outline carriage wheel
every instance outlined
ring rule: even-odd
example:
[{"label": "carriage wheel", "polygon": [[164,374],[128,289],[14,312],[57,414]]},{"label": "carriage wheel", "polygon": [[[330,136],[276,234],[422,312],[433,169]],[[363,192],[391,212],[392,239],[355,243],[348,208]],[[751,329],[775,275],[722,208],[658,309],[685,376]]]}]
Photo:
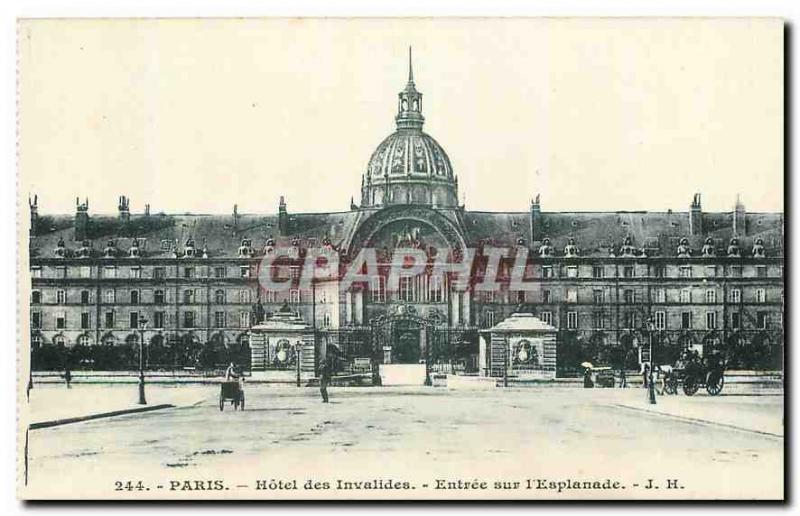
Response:
[{"label": "carriage wheel", "polygon": [[693,376],[687,376],[683,382],[683,389],[684,393],[688,396],[692,396],[698,391],[699,387],[698,383]]},{"label": "carriage wheel", "polygon": [[665,388],[665,392],[670,395],[674,395],[677,394],[678,386],[678,380],[674,375],[670,375],[666,382]]},{"label": "carriage wheel", "polygon": [[706,384],[706,389],[709,394],[713,396],[720,394],[723,389],[724,385],[724,375],[716,373],[709,373]]}]

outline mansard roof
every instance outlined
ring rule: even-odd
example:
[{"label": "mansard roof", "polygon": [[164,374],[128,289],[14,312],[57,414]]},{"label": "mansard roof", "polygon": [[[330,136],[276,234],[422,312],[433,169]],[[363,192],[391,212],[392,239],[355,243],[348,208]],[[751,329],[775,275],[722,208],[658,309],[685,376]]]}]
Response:
[{"label": "mansard roof", "polygon": [[[243,239],[250,239],[255,250],[260,253],[270,238],[279,246],[320,247],[328,240],[333,247],[339,249],[347,243],[358,227],[374,211],[354,210],[345,212],[319,213],[287,213],[285,234],[281,235],[278,215],[239,214],[233,215],[175,214],[131,215],[129,222],[113,216],[91,215],[84,238],[76,238],[75,219],[73,215],[39,216],[30,239],[31,257],[50,258],[62,237],[70,254],[88,240],[94,256],[100,256],[110,238],[122,257],[126,256],[134,238],[139,239],[142,255],[147,258],[172,257],[176,245],[180,252],[189,238],[193,238],[199,257],[206,248],[209,258],[236,257]],[[495,212],[461,211],[459,215],[466,243],[477,247],[489,245],[515,248],[522,239],[524,245],[536,250],[544,238],[548,238],[557,256],[561,256],[570,238],[574,238],[581,256],[607,257],[612,249],[616,251],[627,236],[636,249],[647,249],[650,256],[675,256],[678,240],[685,237],[697,255],[706,238],[712,237],[720,255],[733,235],[733,213],[701,213],[702,231],[695,235],[690,235],[689,212],[538,212],[532,224],[531,212]],[[783,215],[779,213],[747,213],[745,217],[746,235],[737,237],[744,256],[748,255],[756,239],[763,239],[767,257],[782,256]]]}]

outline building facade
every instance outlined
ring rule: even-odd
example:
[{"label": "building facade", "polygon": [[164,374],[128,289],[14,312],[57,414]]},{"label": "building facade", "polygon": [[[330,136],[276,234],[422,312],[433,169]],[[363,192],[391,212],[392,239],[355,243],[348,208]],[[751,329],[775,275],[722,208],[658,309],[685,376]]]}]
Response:
[{"label": "building facade", "polygon": [[[475,212],[458,203],[458,179],[444,148],[423,130],[422,94],[417,90],[409,62],[409,79],[397,99],[396,131],[382,141],[369,159],[361,183],[361,202],[341,213],[293,213],[281,196],[276,214],[242,214],[235,205],[229,215],[184,215],[130,211],[130,199],[120,196],[117,216],[91,215],[88,200],[77,201],[74,215],[40,215],[37,197],[30,201],[31,340],[35,368],[53,368],[68,355],[74,366],[106,369],[131,367],[143,337],[150,368],[214,367],[232,358],[249,363],[251,328],[287,307],[315,330],[316,359],[301,361],[307,369],[324,356],[333,358],[338,370],[359,370],[367,359],[377,363],[420,363],[451,372],[477,372],[479,333],[518,312],[530,313],[557,329],[558,374],[570,374],[582,360],[637,367],[643,345],[653,335],[658,360],[671,360],[683,348],[700,345],[722,350],[732,368],[781,368],[783,353],[783,213],[748,213],[738,198],[731,212],[704,213],[699,193],[692,198],[688,211],[646,212],[547,212],[537,196],[524,211]],[[478,251],[472,275],[478,278],[490,267],[504,287],[480,292],[472,282],[465,291],[427,269],[413,277],[401,278],[397,291],[387,288],[385,270],[344,290],[338,281],[316,281],[304,287],[300,277],[310,248],[335,253],[343,266],[356,260],[364,249],[375,249],[379,260],[387,259],[395,249],[420,249],[430,257],[438,248],[461,257],[469,248]],[[289,289],[267,290],[260,279],[266,258],[280,248]],[[298,358],[283,349],[259,351],[259,362],[264,368],[290,369]],[[506,280],[514,273],[515,257],[525,252],[525,289],[513,290]],[[507,255],[495,263],[483,251],[502,248]]]}]

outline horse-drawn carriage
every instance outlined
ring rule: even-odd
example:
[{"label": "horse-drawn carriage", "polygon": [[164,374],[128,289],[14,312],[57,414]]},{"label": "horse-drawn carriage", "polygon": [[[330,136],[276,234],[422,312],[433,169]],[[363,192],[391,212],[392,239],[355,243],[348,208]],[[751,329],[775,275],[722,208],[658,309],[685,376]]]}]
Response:
[{"label": "horse-drawn carriage", "polygon": [[679,362],[671,371],[666,373],[664,384],[664,389],[667,394],[677,394],[679,385],[687,396],[692,396],[703,386],[711,396],[719,395],[723,390],[725,381],[724,376],[724,365],[722,359],[715,354],[710,354],[701,358],[699,354],[688,353],[687,357]]},{"label": "horse-drawn carriage", "polygon": [[220,389],[219,404],[220,412],[224,410],[225,401],[230,401],[234,408],[235,409],[244,410],[245,406],[245,397],[244,392],[239,381],[226,381],[220,384]]}]

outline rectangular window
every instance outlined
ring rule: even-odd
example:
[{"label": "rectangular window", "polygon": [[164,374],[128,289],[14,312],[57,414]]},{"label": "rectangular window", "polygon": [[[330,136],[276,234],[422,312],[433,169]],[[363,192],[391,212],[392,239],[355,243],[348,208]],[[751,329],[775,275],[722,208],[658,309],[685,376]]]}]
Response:
[{"label": "rectangular window", "polygon": [[42,276],[42,271],[41,267],[32,267],[31,270],[31,277],[34,278],[41,278]]},{"label": "rectangular window", "polygon": [[89,304],[90,302],[90,293],[88,290],[84,290],[82,291],[81,292],[81,304]]},{"label": "rectangular window", "polygon": [[42,316],[40,312],[32,312],[31,315],[31,327],[34,329],[40,329],[42,325]]},{"label": "rectangular window", "polygon": [[35,290],[31,292],[31,304],[37,304],[41,303],[41,292],[37,290]]},{"label": "rectangular window", "polygon": [[186,328],[193,328],[195,324],[195,316],[194,312],[190,311],[185,311],[184,314],[183,327]]},{"label": "rectangular window", "polygon": [[596,304],[603,304],[604,302],[604,291],[601,289],[597,289],[593,290],[593,303]]},{"label": "rectangular window", "polygon": [[567,312],[567,328],[570,329],[577,329],[578,327],[578,313],[576,312]]},{"label": "rectangular window", "polygon": [[56,267],[56,273],[58,278],[67,278],[67,268],[65,267]]},{"label": "rectangular window", "polygon": [[716,329],[717,325],[717,313],[715,312],[707,312],[706,315],[706,328],[710,330]]},{"label": "rectangular window", "polygon": [[105,278],[116,278],[116,267],[114,266],[108,266],[104,267],[104,272],[103,274]]},{"label": "rectangular window", "polygon": [[765,289],[761,288],[760,288],[756,290],[756,302],[759,303],[765,303],[766,301],[766,293]]},{"label": "rectangular window", "polygon": [[290,267],[290,278],[293,280],[299,280],[301,271],[300,266],[294,265]]},{"label": "rectangular window", "polygon": [[132,290],[130,293],[130,303],[133,304],[139,304],[140,300],[140,294],[138,290]]},{"label": "rectangular window", "polygon": [[756,276],[759,278],[766,278],[767,276],[767,270],[766,266],[756,266]]},{"label": "rectangular window", "polygon": [[692,325],[692,316],[691,312],[682,312],[681,315],[681,328],[684,329],[691,329]]},{"label": "rectangular window", "polygon": [[712,266],[706,266],[705,271],[706,278],[707,277],[716,277],[716,266],[710,265]]},{"label": "rectangular window", "polygon": [[67,322],[66,321],[66,315],[64,312],[60,312],[62,313],[57,314],[56,321],[56,328],[59,329],[66,329]]},{"label": "rectangular window", "polygon": [[89,266],[81,266],[79,269],[79,277],[82,278],[90,278],[91,276],[91,267]]},{"label": "rectangular window", "polygon": [[250,291],[248,290],[241,290],[239,293],[239,302],[242,303],[246,303],[244,304],[250,303]]},{"label": "rectangular window", "polygon": [[742,275],[742,267],[737,265],[731,265],[729,271],[731,277],[741,277]]},{"label": "rectangular window", "polygon": [[141,279],[142,275],[141,274],[142,272],[141,267],[132,267],[130,273],[130,277],[134,279]]},{"label": "rectangular window", "polygon": [[551,302],[551,291],[546,289],[542,291],[542,302],[546,304]]},{"label": "rectangular window", "polygon": [[634,312],[625,312],[623,315],[623,327],[628,329],[632,329],[636,327],[635,314]]},{"label": "rectangular window", "polygon": [[111,290],[107,290],[105,293],[105,303],[107,304],[111,304],[115,303],[115,291]]},{"label": "rectangular window", "polygon": [[290,295],[290,304],[294,305],[298,305],[300,302],[300,294],[299,290],[295,289],[291,289],[289,293]]},{"label": "rectangular window", "polygon": [[682,289],[680,292],[680,302],[684,304],[688,304],[691,303],[691,290],[689,289]]},{"label": "rectangular window", "polygon": [[413,296],[412,279],[414,278],[408,277],[400,277],[399,280],[399,296],[400,300],[405,301],[413,301]]},{"label": "rectangular window", "polygon": [[707,289],[705,295],[705,299],[707,304],[712,304],[716,303],[716,291],[711,289]]},{"label": "rectangular window", "polygon": [[737,304],[741,302],[741,290],[739,289],[732,289],[730,292],[730,302],[733,303],[737,303]]},{"label": "rectangular window", "polygon": [[195,277],[195,269],[196,268],[188,266],[184,268],[184,278],[190,279]]},{"label": "rectangular window", "polygon": [[604,267],[602,266],[593,266],[592,272],[593,278],[603,278],[604,276]]},{"label": "rectangular window", "polygon": [[661,265],[657,265],[654,269],[654,276],[657,278],[662,278],[666,277],[666,266]]},{"label": "rectangular window", "polygon": [[134,329],[138,328],[139,324],[139,313],[137,312],[130,312],[129,317],[130,329]]},{"label": "rectangular window", "polygon": [[225,278],[226,276],[226,268],[224,267],[215,267],[214,270],[214,274],[215,278]]},{"label": "rectangular window", "polygon": [[605,329],[605,317],[603,312],[593,312],[592,317],[592,321],[594,329]]},{"label": "rectangular window", "polygon": [[114,312],[112,311],[108,311],[106,312],[105,313],[105,328],[109,329],[114,328]]},{"label": "rectangular window", "polygon": [[732,312],[734,313],[731,313],[731,327],[734,329],[739,329],[741,325],[741,318],[740,313],[736,312]]},{"label": "rectangular window", "polygon": [[679,277],[684,278],[688,278],[692,277],[692,270],[691,266],[681,266],[679,270]]},{"label": "rectangular window", "polygon": [[567,277],[570,278],[577,278],[578,276],[578,267],[576,266],[568,266],[566,270],[567,270]]},{"label": "rectangular window", "polygon": [[250,313],[248,312],[243,311],[239,313],[239,317],[240,327],[243,328],[249,328],[250,324]]},{"label": "rectangular window", "polygon": [[627,289],[623,291],[623,302],[626,304],[633,304],[634,302],[634,291],[630,289]]},{"label": "rectangular window", "polygon": [[153,271],[153,275],[154,279],[164,279],[166,276],[166,271],[164,267],[155,267]]},{"label": "rectangular window", "polygon": [[655,302],[658,303],[666,303],[666,290],[662,288],[663,289],[657,289],[655,292]]},{"label": "rectangular window", "polygon": [[327,328],[331,326],[331,317],[330,313],[325,312],[323,316],[323,327]]},{"label": "rectangular window", "polygon": [[165,300],[165,294],[164,290],[158,289],[154,291],[154,303],[157,304],[164,304]]},{"label": "rectangular window", "polygon": [[542,277],[545,278],[552,278],[554,277],[553,273],[553,269],[552,266],[543,266],[542,269]]},{"label": "rectangular window", "polygon": [[215,316],[214,323],[216,328],[224,328],[225,326],[225,312],[220,311],[216,311],[218,312],[215,312]]},{"label": "rectangular window", "polygon": [[194,302],[195,300],[195,293],[193,289],[188,289],[183,291],[183,303],[186,304],[190,304]]},{"label": "rectangular window", "polygon": [[495,322],[495,315],[494,311],[486,311],[485,314],[485,326],[486,328],[490,328],[494,326]]},{"label": "rectangular window", "polygon": [[165,317],[165,313],[162,311],[155,311],[154,314],[153,322],[154,328],[161,329],[165,328],[164,327]]},{"label": "rectangular window", "polygon": [[64,290],[58,290],[57,293],[57,303],[60,304],[65,304],[66,302],[66,291]]},{"label": "rectangular window", "polygon": [[243,278],[250,278],[250,267],[248,266],[240,266],[240,277]]},{"label": "rectangular window", "polygon": [[82,312],[81,315],[81,329],[89,329],[90,327],[90,313],[88,312]]},{"label": "rectangular window", "polygon": [[382,303],[386,301],[385,292],[385,278],[381,276],[371,278],[370,282],[370,286],[371,300],[374,302]]},{"label": "rectangular window", "polygon": [[663,311],[656,311],[655,314],[655,328],[658,330],[666,330],[666,313]]},{"label": "rectangular window", "polygon": [[545,312],[541,312],[540,317],[541,319],[545,324],[552,325],[552,313],[548,311],[543,311]]},{"label": "rectangular window", "polygon": [[577,290],[572,288],[568,288],[566,292],[566,301],[569,303],[576,303],[577,301]]},{"label": "rectangular window", "polygon": [[758,312],[757,315],[757,328],[760,329],[767,329],[768,325],[768,313],[766,312]]},{"label": "rectangular window", "polygon": [[623,276],[626,278],[633,278],[635,275],[635,271],[634,266],[625,266],[623,269]]}]

